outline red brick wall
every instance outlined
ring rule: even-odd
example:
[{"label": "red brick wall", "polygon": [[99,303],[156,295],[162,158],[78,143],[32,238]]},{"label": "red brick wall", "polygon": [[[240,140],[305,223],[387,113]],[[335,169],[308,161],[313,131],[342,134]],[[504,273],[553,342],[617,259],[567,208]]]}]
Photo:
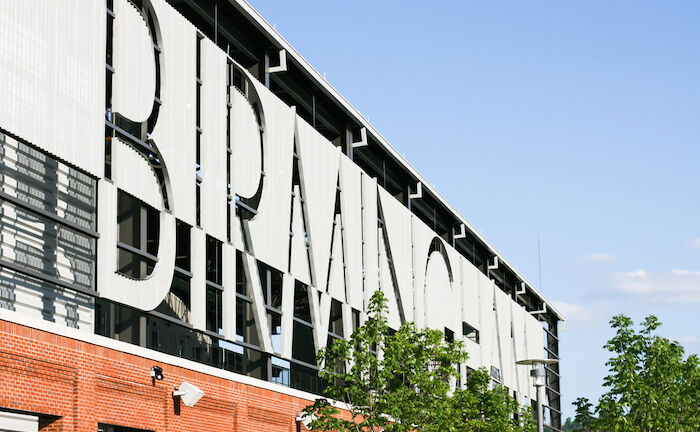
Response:
[{"label": "red brick wall", "polygon": [[[193,371],[61,336],[0,320],[0,408],[25,411],[40,414],[41,431],[52,431],[96,432],[98,423],[112,424],[156,431],[175,431],[296,432],[295,418],[309,402],[303,399]],[[183,381],[190,382],[204,391],[206,395],[192,408],[180,403],[180,412],[178,416],[171,390]],[[153,364],[163,367],[165,379],[152,384],[150,371]]]}]

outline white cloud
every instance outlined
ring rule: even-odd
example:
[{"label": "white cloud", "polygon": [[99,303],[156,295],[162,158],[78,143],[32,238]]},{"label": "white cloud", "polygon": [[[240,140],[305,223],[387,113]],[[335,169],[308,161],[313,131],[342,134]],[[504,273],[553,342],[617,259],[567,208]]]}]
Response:
[{"label": "white cloud", "polygon": [[641,269],[617,274],[612,277],[611,285],[614,292],[632,297],[636,300],[652,303],[700,303],[700,271],[681,269],[673,269],[665,273],[651,273]]},{"label": "white cloud", "polygon": [[689,344],[694,343],[698,343],[700,340],[697,336],[691,335],[687,336],[685,336],[680,338],[679,341],[680,343]]},{"label": "white cloud", "polygon": [[700,237],[696,237],[689,242],[687,246],[691,248],[698,249],[700,249]]},{"label": "white cloud", "polygon": [[648,274],[645,270],[641,269],[638,269],[633,271],[625,273],[623,274],[630,278],[647,278]]},{"label": "white cloud", "polygon": [[575,262],[584,263],[592,263],[611,262],[616,260],[617,258],[615,255],[606,253],[593,253],[583,257],[579,258],[575,260]]},{"label": "white cloud", "polygon": [[580,321],[591,321],[595,318],[593,312],[581,305],[557,301],[553,301],[552,303],[558,311],[562,313],[566,320],[571,322]]},{"label": "white cloud", "polygon": [[694,271],[682,269],[672,269],[671,272],[673,275],[680,276],[700,276],[700,271]]}]

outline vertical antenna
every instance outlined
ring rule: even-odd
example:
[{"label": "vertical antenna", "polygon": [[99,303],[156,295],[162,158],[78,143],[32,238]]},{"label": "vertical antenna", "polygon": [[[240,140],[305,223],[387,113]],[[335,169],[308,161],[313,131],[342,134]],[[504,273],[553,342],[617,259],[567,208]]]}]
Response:
[{"label": "vertical antenna", "polygon": [[541,245],[540,230],[538,229],[537,243],[538,247],[538,277],[539,275],[538,287],[541,291],[542,287],[542,277],[541,256]]}]

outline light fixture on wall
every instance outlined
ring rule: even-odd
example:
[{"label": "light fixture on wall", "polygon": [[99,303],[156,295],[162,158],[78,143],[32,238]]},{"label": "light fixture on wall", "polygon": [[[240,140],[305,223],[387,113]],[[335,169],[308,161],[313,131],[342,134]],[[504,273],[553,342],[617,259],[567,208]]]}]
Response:
[{"label": "light fixture on wall", "polygon": [[182,401],[185,405],[190,407],[196,404],[205,394],[202,390],[195,386],[187,382],[182,382],[173,392],[173,397],[178,398]]},{"label": "light fixture on wall", "polygon": [[528,359],[517,361],[515,364],[533,366],[530,372],[530,376],[534,378],[534,386],[536,387],[537,403],[537,416],[538,432],[543,432],[543,412],[542,401],[543,397],[541,395],[542,390],[546,383],[546,374],[544,366],[550,364],[554,364],[558,363],[558,359]]},{"label": "light fixture on wall", "polygon": [[154,382],[154,384],[156,380],[161,381],[159,380],[163,380],[164,376],[162,367],[157,366],[153,366],[151,370],[150,376],[151,376]]}]

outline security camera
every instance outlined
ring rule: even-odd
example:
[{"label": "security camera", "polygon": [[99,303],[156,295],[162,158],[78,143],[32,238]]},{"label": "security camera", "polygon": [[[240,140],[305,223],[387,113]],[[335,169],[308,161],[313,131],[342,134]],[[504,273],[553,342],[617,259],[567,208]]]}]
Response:
[{"label": "security camera", "polygon": [[162,368],[158,366],[153,366],[151,370],[151,374],[149,375],[155,380],[153,381],[158,380],[158,381],[163,380],[164,377]]}]

